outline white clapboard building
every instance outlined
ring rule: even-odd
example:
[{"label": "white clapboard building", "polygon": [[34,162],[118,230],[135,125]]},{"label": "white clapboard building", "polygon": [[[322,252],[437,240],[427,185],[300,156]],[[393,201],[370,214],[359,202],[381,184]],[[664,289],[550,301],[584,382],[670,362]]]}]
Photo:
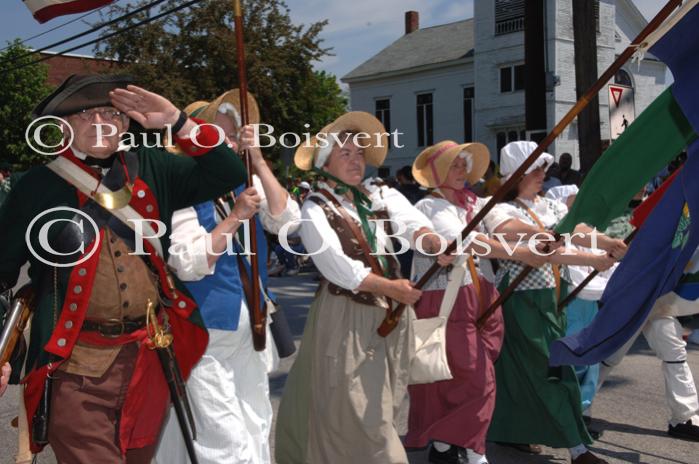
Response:
[{"label": "white clapboard building", "polygon": [[[510,141],[528,139],[537,135],[525,132],[524,59],[524,0],[479,0],[474,2],[474,18],[443,25],[419,29],[417,12],[408,12],[405,16],[406,30],[404,35],[341,78],[349,86],[351,108],[376,114],[390,130],[404,133],[398,138],[402,148],[392,147],[381,175],[394,175],[397,169],[412,162],[417,154],[426,146],[446,139],[482,142],[489,147],[493,159],[497,161],[500,148]],[[546,129],[550,130],[576,102],[572,10],[572,0],[546,0],[544,33],[546,72]],[[666,66],[649,54],[641,60],[627,63],[610,84],[614,87],[600,93],[601,135],[604,140],[616,139],[626,119],[628,124],[668,86],[669,80]],[[599,0],[596,10],[598,54],[598,75],[605,70],[648,22],[630,0]],[[574,121],[548,150],[558,157],[565,152],[572,153],[577,167],[577,125]],[[624,111],[623,116],[616,112],[610,129],[610,94],[614,109],[616,98]]]}]

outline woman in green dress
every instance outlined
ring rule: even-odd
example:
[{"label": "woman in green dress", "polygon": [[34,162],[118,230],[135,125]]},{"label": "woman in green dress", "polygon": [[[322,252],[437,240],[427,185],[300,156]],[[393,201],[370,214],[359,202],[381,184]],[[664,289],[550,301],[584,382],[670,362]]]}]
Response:
[{"label": "woman in green dress", "polygon": [[[549,264],[533,270],[503,305],[505,325],[505,340],[496,368],[497,396],[495,410],[488,436],[489,441],[526,446],[536,443],[556,448],[569,448],[573,464],[598,464],[606,462],[590,452],[585,446],[592,442],[582,417],[580,391],[573,367],[568,365],[557,371],[549,370],[549,344],[566,333],[566,312],[557,310],[558,303],[565,292],[567,274],[565,265],[575,264],[591,266],[598,270],[607,270],[625,251],[624,243],[597,233],[597,247],[607,252],[603,254],[586,253],[572,248],[561,247],[551,251]],[[485,221],[487,229],[492,233],[505,235],[506,239],[516,241],[519,235],[529,239],[539,232],[550,231],[568,212],[564,203],[539,196],[545,176],[545,171],[553,162],[553,155],[544,153],[528,170],[526,174],[505,200],[496,206]],[[506,180],[537,147],[533,142],[521,141],[508,144],[501,151],[501,171]],[[525,266],[517,261],[501,261],[496,280],[501,293]],[[582,224],[576,228],[572,244],[591,247],[592,229]],[[539,447],[531,446],[531,452],[541,451]]]}]

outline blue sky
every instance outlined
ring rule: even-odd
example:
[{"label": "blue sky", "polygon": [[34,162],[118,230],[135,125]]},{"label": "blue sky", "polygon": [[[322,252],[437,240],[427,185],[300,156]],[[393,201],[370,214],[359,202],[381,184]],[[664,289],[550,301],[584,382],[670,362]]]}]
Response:
[{"label": "blue sky", "polygon": [[[322,34],[324,46],[333,48],[334,56],[327,56],[317,67],[341,77],[401,36],[404,31],[404,12],[408,10],[420,11],[420,27],[427,27],[473,17],[473,0],[361,0],[286,0],[293,21],[297,24],[307,24],[325,19],[330,20]],[[36,22],[20,0],[4,0],[3,13],[0,17],[0,42],[4,48],[7,41],[18,37],[23,39],[46,31],[80,16],[76,15],[56,18],[42,25]],[[87,29],[88,25],[84,21],[96,21],[98,14],[92,14],[81,21],[77,21],[28,42],[28,46],[39,48]],[[665,2],[654,0],[633,0],[647,18],[652,17]],[[56,51],[62,50],[77,43],[57,47]],[[130,1],[118,0],[117,4],[126,5]],[[93,48],[77,51],[89,54]],[[85,37],[78,40],[85,41],[93,37]]]}]

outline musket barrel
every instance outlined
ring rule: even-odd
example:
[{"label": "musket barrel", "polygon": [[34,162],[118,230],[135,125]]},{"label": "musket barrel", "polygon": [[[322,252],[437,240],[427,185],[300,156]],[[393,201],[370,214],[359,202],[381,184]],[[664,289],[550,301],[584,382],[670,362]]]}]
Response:
[{"label": "musket barrel", "polygon": [[14,347],[14,342],[23,328],[19,327],[22,318],[22,314],[24,306],[22,299],[18,298],[14,300],[11,306],[10,311],[6,318],[0,338],[0,366],[4,365],[11,358]]}]

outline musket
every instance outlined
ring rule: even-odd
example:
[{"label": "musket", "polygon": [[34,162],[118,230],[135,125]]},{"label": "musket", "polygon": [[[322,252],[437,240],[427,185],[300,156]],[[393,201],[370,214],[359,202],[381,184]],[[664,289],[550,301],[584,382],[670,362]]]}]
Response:
[{"label": "musket", "polygon": [[[503,199],[507,193],[517,185],[528,169],[544,151],[583,110],[603,87],[632,56],[648,35],[658,28],[682,2],[682,0],[669,0],[666,4],[591,87],[556,125],[531,154],[511,176],[495,193],[492,197],[465,227],[461,233],[460,237],[467,237],[485,217],[495,205]],[[380,335],[386,337],[397,325],[405,309],[405,304],[400,304],[388,314],[378,329]],[[435,262],[413,287],[420,290],[438,271],[440,266]],[[446,249],[444,253],[449,254],[456,250],[457,242],[453,241]],[[522,281],[515,277],[513,284],[517,281]]]},{"label": "musket", "polygon": [[31,286],[27,284],[18,291],[14,299],[10,298],[7,302],[3,302],[4,307],[6,304],[6,315],[0,339],[0,367],[11,360],[16,346],[27,324],[32,312],[34,296]]},{"label": "musket", "polygon": [[172,346],[173,340],[172,334],[167,331],[167,314],[163,314],[164,319],[162,327],[158,322],[155,314],[153,301],[148,300],[146,316],[147,332],[151,343],[149,348],[155,351],[159,360],[170,392],[170,396],[191,464],[198,464],[193,442],[196,438],[196,429],[190,403],[187,396],[185,383],[174,355]]},{"label": "musket", "polygon": [[[250,258],[252,295],[247,303],[250,314],[250,320],[252,331],[253,346],[256,351],[264,351],[266,343],[267,312],[266,305],[262,305],[259,278],[259,269],[256,222],[252,219],[249,223],[251,239],[251,254]],[[244,44],[244,35],[242,9],[240,0],[234,0],[234,20],[236,39],[237,58],[241,114],[241,124],[244,128],[249,122],[247,94],[248,94]],[[247,188],[253,186],[251,155],[245,149],[244,157],[247,174]]]}]

